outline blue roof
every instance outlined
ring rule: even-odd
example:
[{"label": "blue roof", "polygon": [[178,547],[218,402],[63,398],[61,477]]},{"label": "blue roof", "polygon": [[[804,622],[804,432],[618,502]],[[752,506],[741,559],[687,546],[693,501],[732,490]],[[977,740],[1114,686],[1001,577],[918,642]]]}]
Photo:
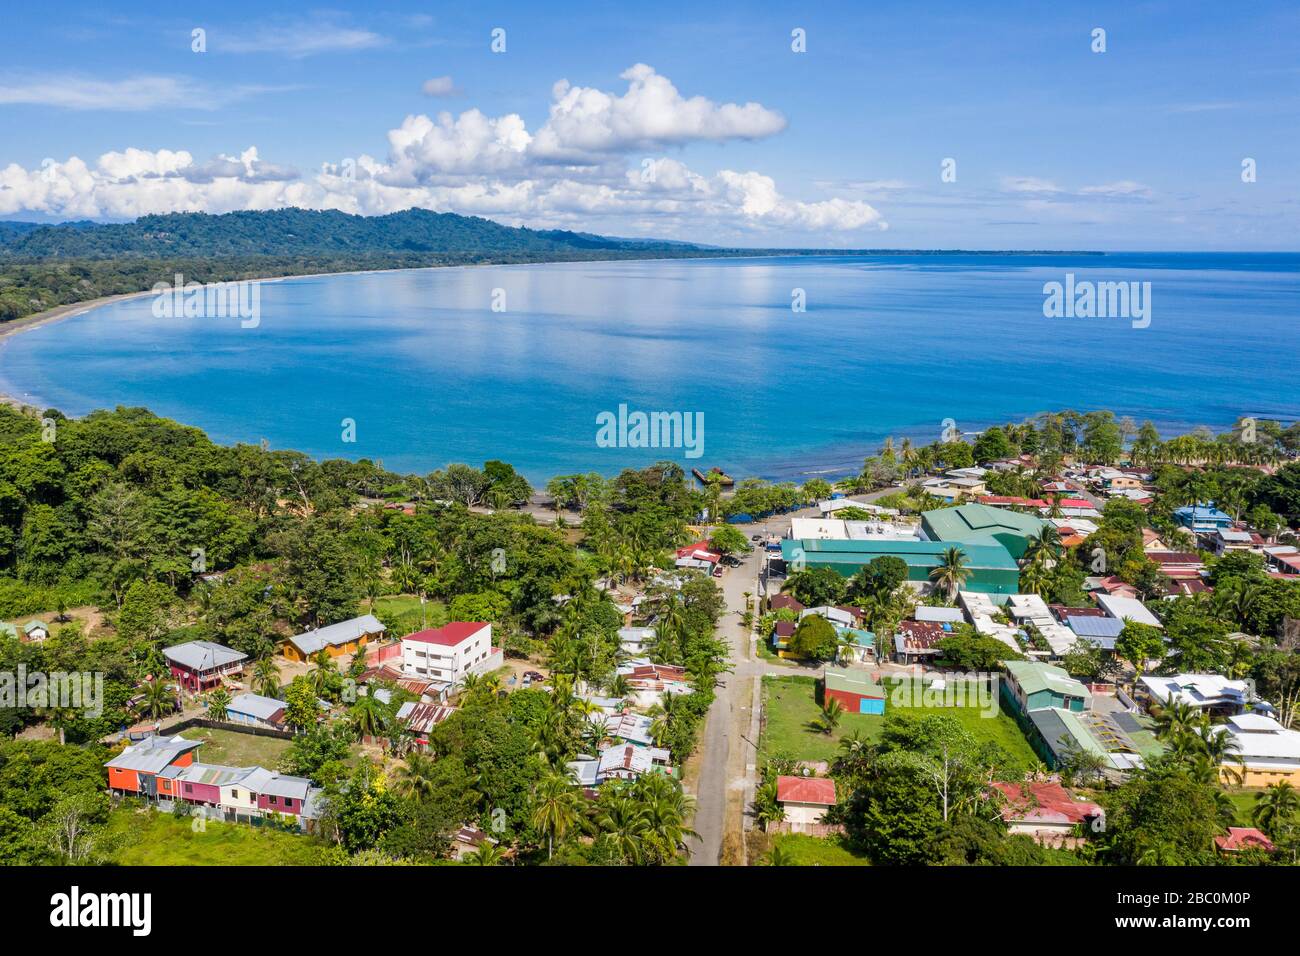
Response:
[{"label": "blue roof", "polygon": [[1067,615],[1067,624],[1078,637],[1094,641],[1106,650],[1113,650],[1117,639],[1123,628],[1125,622],[1119,619],[1107,617]]},{"label": "blue roof", "polygon": [[1122,630],[1125,622],[1116,618],[1096,616],[1067,616],[1068,625],[1080,636],[1093,637],[1117,637]]},{"label": "blue roof", "polygon": [[1225,521],[1229,523],[1233,521],[1232,517],[1214,507],[1212,502],[1208,504],[1199,504],[1195,506],[1184,506],[1177,509],[1172,513],[1178,518],[1193,518],[1193,513],[1196,520],[1211,521]]}]

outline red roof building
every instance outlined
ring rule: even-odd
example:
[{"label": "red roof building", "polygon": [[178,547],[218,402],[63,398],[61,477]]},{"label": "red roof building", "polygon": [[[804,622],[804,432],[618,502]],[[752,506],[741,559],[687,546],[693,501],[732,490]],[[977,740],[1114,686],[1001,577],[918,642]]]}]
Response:
[{"label": "red roof building", "polygon": [[779,776],[777,782],[777,801],[783,804],[791,803],[827,807],[836,805],[836,791],[834,779],[821,777]]},{"label": "red roof building", "polygon": [[404,637],[402,641],[412,641],[454,647],[470,639],[484,628],[491,626],[482,622],[452,622],[440,628],[427,629],[413,633]]},{"label": "red roof building", "polygon": [[1266,852],[1274,852],[1275,846],[1263,832],[1253,827],[1229,827],[1227,836],[1215,836],[1215,844],[1222,852],[1240,852],[1252,849],[1260,849]]}]

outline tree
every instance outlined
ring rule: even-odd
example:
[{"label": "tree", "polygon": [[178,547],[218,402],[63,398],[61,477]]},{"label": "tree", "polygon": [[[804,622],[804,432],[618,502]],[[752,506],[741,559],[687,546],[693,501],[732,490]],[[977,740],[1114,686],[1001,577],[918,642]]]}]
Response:
[{"label": "tree", "polygon": [[849,580],[848,591],[850,597],[854,598],[889,597],[908,579],[908,567],[905,561],[895,555],[886,555],[875,558],[866,565]]},{"label": "tree", "polygon": [[269,654],[256,661],[253,670],[253,684],[258,694],[264,696],[278,699],[280,695],[280,688],[279,667],[274,657]]},{"label": "tree", "polygon": [[103,825],[107,819],[107,799],[101,794],[77,793],[62,798],[42,821],[39,830],[41,839],[57,860],[72,865],[84,865],[94,862],[106,848]]},{"label": "tree", "polygon": [[930,580],[945,593],[949,602],[954,601],[961,586],[973,572],[967,565],[967,557],[958,547],[950,547],[943,552],[939,563],[929,574]]},{"label": "tree", "polygon": [[175,711],[175,691],[171,685],[159,679],[148,683],[145,688],[144,698],[141,705],[142,712],[147,716],[155,719],[160,718]]},{"label": "tree", "polygon": [[1300,793],[1289,781],[1279,781],[1256,794],[1254,807],[1252,813],[1252,819],[1256,826],[1275,840],[1284,840],[1290,837],[1300,815]]},{"label": "tree", "polygon": [[1140,677],[1148,661],[1163,659],[1165,651],[1165,643],[1163,635],[1160,630],[1154,626],[1130,620],[1126,620],[1123,628],[1115,643],[1115,653],[1132,664]]},{"label": "tree", "polygon": [[553,857],[555,842],[563,840],[568,833],[578,825],[580,799],[571,779],[564,773],[552,771],[536,783],[533,792],[532,825],[546,836],[548,860]]},{"label": "tree", "polygon": [[790,594],[807,607],[828,606],[838,604],[843,598],[846,588],[846,580],[833,568],[817,567],[812,569],[797,570],[790,574],[782,586],[782,592]]},{"label": "tree", "polygon": [[844,711],[843,705],[837,699],[829,697],[823,701],[820,715],[816,721],[821,732],[829,736],[834,733],[842,718]]},{"label": "tree", "polygon": [[747,553],[752,551],[752,547],[746,535],[731,525],[723,525],[713,531],[710,540],[712,547],[721,553],[727,555],[738,553]]},{"label": "tree", "polygon": [[228,717],[227,709],[231,701],[231,695],[223,688],[218,688],[208,695],[208,703],[207,714],[210,719],[218,721],[225,721]]},{"label": "tree", "polygon": [[837,632],[834,627],[827,619],[815,614],[810,614],[800,621],[788,643],[789,649],[795,656],[819,660],[829,660],[835,657],[838,646]]},{"label": "tree", "polygon": [[296,731],[301,732],[317,724],[321,713],[317,696],[310,682],[301,675],[294,678],[285,692],[284,722]]}]

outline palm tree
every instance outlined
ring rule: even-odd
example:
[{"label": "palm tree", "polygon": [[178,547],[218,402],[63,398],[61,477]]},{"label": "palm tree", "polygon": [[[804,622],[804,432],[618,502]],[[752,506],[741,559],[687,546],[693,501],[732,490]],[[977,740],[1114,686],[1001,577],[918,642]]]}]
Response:
[{"label": "palm tree", "polygon": [[501,864],[505,856],[505,851],[497,844],[485,841],[474,850],[463,857],[462,862],[468,865],[489,866],[495,866]]},{"label": "palm tree", "polygon": [[1181,700],[1172,699],[1163,705],[1155,718],[1157,737],[1177,737],[1182,733],[1191,731],[1203,722],[1204,717],[1196,708]]},{"label": "palm tree", "polygon": [[639,864],[643,858],[643,849],[650,826],[645,808],[624,789],[620,789],[598,805],[593,821],[598,830],[609,837],[623,858],[632,864]]},{"label": "palm tree", "polygon": [[175,711],[175,697],[173,689],[170,685],[161,680],[154,680],[147,685],[141,707],[142,712],[148,716],[156,719]]},{"label": "palm tree", "polygon": [[331,677],[336,673],[332,659],[326,650],[323,648],[311,657],[314,667],[309,674],[309,679],[318,696],[323,696],[328,689]]},{"label": "palm tree", "polygon": [[391,722],[389,714],[384,704],[371,693],[359,696],[348,712],[348,716],[358,737],[380,738],[384,736]]},{"label": "palm tree", "polygon": [[398,767],[395,783],[395,789],[400,796],[419,800],[432,796],[436,788],[435,760],[427,754],[417,751],[413,751],[407,755],[403,764]]},{"label": "palm tree", "polygon": [[760,865],[769,866],[796,866],[793,854],[781,843],[775,843],[770,850],[760,858]]},{"label": "palm tree", "polygon": [[829,698],[822,704],[821,713],[816,723],[821,731],[827,735],[831,735],[838,726],[844,712],[844,708],[836,698]]},{"label": "palm tree", "polygon": [[1238,741],[1224,730],[1204,724],[1200,727],[1197,735],[1200,739],[1206,755],[1212,764],[1221,770],[1223,775],[1230,781],[1240,784],[1244,777],[1245,766]]},{"label": "palm tree", "polygon": [[774,778],[762,783],[756,792],[753,807],[754,817],[765,832],[770,824],[783,821],[785,817],[785,810],[777,800],[777,782]]},{"label": "palm tree", "polygon": [[936,585],[944,590],[950,602],[954,600],[961,586],[973,571],[966,565],[966,555],[958,547],[950,547],[943,552],[939,565],[930,572],[929,577]]},{"label": "palm tree", "polygon": [[1270,836],[1276,838],[1289,831],[1294,825],[1297,815],[1300,815],[1300,793],[1289,781],[1281,781],[1268,787],[1264,791],[1257,793],[1252,815],[1252,819],[1256,826]]},{"label": "palm tree", "polygon": [[1038,534],[1029,539],[1024,556],[1026,561],[1040,564],[1049,569],[1058,557],[1061,549],[1061,537],[1057,528],[1051,524],[1045,524],[1040,527]]},{"label": "palm tree", "polygon": [[280,694],[280,682],[279,667],[274,657],[269,654],[256,661],[253,670],[253,684],[257,693],[264,696],[278,699]]},{"label": "palm tree", "polygon": [[535,828],[547,836],[548,859],[552,858],[555,841],[561,841],[579,822],[580,798],[572,782],[565,774],[553,771],[539,781],[534,788],[531,821]]},{"label": "palm tree", "polygon": [[227,709],[231,701],[231,695],[223,688],[218,688],[209,695],[207,712],[210,719],[218,721],[225,721],[228,717]]}]

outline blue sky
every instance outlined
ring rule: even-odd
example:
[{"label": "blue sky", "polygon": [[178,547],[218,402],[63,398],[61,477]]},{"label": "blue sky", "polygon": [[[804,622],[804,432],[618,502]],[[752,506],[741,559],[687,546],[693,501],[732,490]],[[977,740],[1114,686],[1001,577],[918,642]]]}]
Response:
[{"label": "blue sky", "polygon": [[[1138,3],[1059,5],[1038,3],[566,4],[561,18],[540,4],[357,4],[353,9],[270,3],[133,4],[127,14],[56,1],[11,8],[0,41],[0,219],[127,219],[146,212],[311,206],[374,214],[416,205],[530,225],[754,246],[1295,250],[1300,212],[1300,9],[1293,4]],[[806,53],[790,49],[795,28],[806,30]],[[941,163],[955,159],[956,181],[941,182]],[[206,52],[192,51],[194,29],[206,30]],[[1094,28],[1105,29],[1105,52],[1092,52]],[[1256,182],[1241,181],[1246,158],[1256,161]],[[505,52],[490,49],[496,28],[505,30]]]}]

